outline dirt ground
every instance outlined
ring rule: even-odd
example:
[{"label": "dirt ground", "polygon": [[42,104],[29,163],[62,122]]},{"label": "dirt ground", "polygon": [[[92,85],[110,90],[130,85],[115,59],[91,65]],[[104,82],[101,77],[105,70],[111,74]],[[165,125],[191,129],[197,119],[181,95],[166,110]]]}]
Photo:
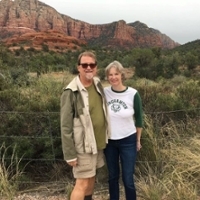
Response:
[{"label": "dirt ground", "polygon": [[[19,192],[13,199],[14,200],[69,200],[70,192],[68,191],[71,191],[73,187],[73,184],[70,184],[66,186],[66,184],[61,184],[53,183],[55,184],[50,184],[42,185],[38,186],[38,185],[34,188],[27,189],[24,191]],[[94,192],[93,197],[94,200],[108,200],[109,198],[107,185],[104,185],[96,183]],[[2,200],[9,200],[7,199],[6,199],[0,198]]]},{"label": "dirt ground", "polygon": [[[46,196],[39,194],[22,194],[24,195],[20,195],[14,198],[14,200],[70,200],[65,196],[67,195],[60,195]],[[108,196],[106,197],[107,196],[102,196],[95,194],[94,193],[93,198],[95,200],[108,200]]]},{"label": "dirt ground", "polygon": [[[34,189],[33,188],[31,189],[20,193],[13,198],[13,200],[69,200],[69,192],[66,192],[72,189],[72,188],[68,187],[70,188],[62,187],[65,185],[50,185],[48,186],[41,186]],[[109,200],[109,196],[108,187],[109,186],[105,185],[96,184],[96,188],[93,195],[93,200]],[[120,185],[121,190],[120,194],[121,196],[120,200],[125,200],[123,190],[121,186]],[[1,197],[1,200],[8,200],[6,199],[2,199]]]}]

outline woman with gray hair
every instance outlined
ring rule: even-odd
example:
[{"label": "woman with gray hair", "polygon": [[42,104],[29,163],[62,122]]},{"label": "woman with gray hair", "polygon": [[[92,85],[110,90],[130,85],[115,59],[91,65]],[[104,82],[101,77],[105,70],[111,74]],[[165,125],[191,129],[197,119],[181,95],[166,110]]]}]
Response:
[{"label": "woman with gray hair", "polygon": [[109,139],[105,150],[104,151],[106,159],[108,169],[109,177],[109,186],[110,200],[119,200],[119,186],[120,168],[119,164],[121,164],[122,174],[122,178],[125,190],[126,200],[136,200],[136,191],[134,181],[134,170],[136,159],[137,151],[141,150],[141,142],[140,142],[143,124],[142,107],[141,99],[139,94],[137,90],[133,88],[124,85],[123,81],[125,80],[124,68],[121,63],[117,61],[114,61],[106,67],[105,71],[107,79],[110,84],[110,86],[104,88],[105,93],[106,97],[110,120],[111,130],[111,135]]}]

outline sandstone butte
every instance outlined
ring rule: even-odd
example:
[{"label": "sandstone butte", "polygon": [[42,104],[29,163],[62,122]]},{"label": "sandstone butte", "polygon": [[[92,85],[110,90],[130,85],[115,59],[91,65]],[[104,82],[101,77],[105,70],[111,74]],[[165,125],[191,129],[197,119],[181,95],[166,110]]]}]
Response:
[{"label": "sandstone butte", "polygon": [[165,49],[171,49],[180,45],[166,35],[155,29],[149,27],[145,24],[138,21],[128,24],[123,20],[118,21],[105,24],[90,24],[86,22],[72,18],[58,12],[53,8],[44,3],[37,0],[0,0],[0,40],[13,48],[17,48],[24,43],[25,48],[33,47],[37,49],[41,48],[41,45],[47,44],[50,49],[57,49],[57,50],[78,48],[83,45],[92,44],[103,47],[124,48],[129,49],[135,47],[159,47]]}]

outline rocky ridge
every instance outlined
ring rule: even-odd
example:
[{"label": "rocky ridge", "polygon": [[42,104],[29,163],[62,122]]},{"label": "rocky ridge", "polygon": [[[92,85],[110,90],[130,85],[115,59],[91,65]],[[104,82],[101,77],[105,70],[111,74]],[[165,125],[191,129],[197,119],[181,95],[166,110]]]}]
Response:
[{"label": "rocky ridge", "polygon": [[[25,41],[27,32],[32,35],[32,39],[34,42],[35,34],[39,37],[39,33],[51,33],[51,38],[48,39],[44,37],[43,43],[48,44],[49,40],[52,45],[56,41],[58,41],[58,33],[60,38],[62,37],[66,39],[57,43],[57,46],[67,42],[68,46],[63,44],[63,48],[67,48],[74,45],[68,45],[70,44],[75,44],[75,46],[79,46],[87,44],[91,44],[99,46],[119,48],[148,47],[157,47],[171,49],[180,45],[166,35],[138,21],[128,24],[123,20],[118,21],[105,24],[92,24],[79,20],[74,19],[58,12],[53,8],[44,3],[37,0],[0,0],[0,39],[10,45],[15,41],[16,44],[24,39]],[[66,40],[68,36],[70,40]],[[53,37],[55,32],[55,38]]]}]

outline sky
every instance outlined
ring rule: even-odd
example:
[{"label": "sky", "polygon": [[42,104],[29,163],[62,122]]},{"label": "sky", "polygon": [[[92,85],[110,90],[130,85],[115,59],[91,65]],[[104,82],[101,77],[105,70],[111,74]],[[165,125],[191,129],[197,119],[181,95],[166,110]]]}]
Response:
[{"label": "sky", "polygon": [[158,30],[180,44],[184,44],[195,40],[200,39],[200,0],[38,0],[56,9],[59,13],[67,15],[72,18],[86,22],[92,24],[104,24],[111,23],[116,21],[123,20],[128,23],[139,21],[145,24],[150,28]]}]

